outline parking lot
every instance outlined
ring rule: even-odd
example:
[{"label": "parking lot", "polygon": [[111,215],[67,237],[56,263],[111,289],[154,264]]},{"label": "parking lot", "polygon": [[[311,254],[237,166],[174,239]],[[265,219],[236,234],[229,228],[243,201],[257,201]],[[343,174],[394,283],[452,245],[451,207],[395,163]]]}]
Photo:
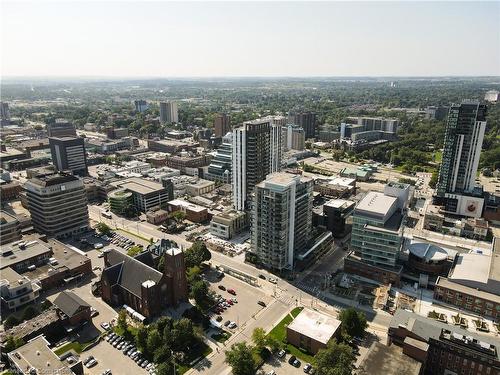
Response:
[{"label": "parking lot", "polygon": [[[264,307],[257,304],[257,301],[263,301],[266,305],[271,302],[272,298],[263,291],[229,275],[225,275],[222,279],[218,279],[215,271],[212,270],[205,275],[210,284],[210,289],[221,295],[225,299],[236,298],[237,303],[235,303],[220,313],[222,319],[221,324],[229,320],[236,323],[237,327],[229,331],[234,331],[243,326],[246,322],[254,317]],[[236,293],[236,295],[229,294],[227,289],[233,289]],[[219,286],[223,286],[226,290],[219,289]]]},{"label": "parking lot", "polygon": [[302,361],[299,367],[295,367],[287,362],[291,355],[287,354],[285,358],[280,359],[274,356],[263,365],[260,369],[257,374],[260,375],[266,375],[270,373],[274,370],[276,375],[295,375],[304,374],[303,368],[305,364]]},{"label": "parking lot", "polygon": [[121,352],[105,341],[101,341],[98,345],[84,352],[81,359],[83,360],[92,355],[98,362],[95,366],[85,370],[85,374],[89,374],[98,375],[102,374],[105,370],[110,369],[114,375],[129,374],[148,374],[148,372],[136,364],[132,359]]}]

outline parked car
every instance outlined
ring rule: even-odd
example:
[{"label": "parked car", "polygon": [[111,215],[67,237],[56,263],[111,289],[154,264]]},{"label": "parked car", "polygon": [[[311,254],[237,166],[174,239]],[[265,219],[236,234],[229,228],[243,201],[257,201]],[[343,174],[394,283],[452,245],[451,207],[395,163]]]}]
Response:
[{"label": "parked car", "polygon": [[104,257],[104,253],[102,252],[101,251],[98,255],[98,258],[100,258]]},{"label": "parked car", "polygon": [[228,328],[233,329],[237,327],[237,324],[235,322],[231,322],[228,326]]},{"label": "parked car", "polygon": [[110,324],[106,322],[102,322],[100,325],[103,329],[108,330],[111,328]]},{"label": "parked car", "polygon": [[233,295],[237,295],[236,294],[235,290],[231,289],[227,289],[227,292]]},{"label": "parked car", "polygon": [[99,315],[99,311],[95,310],[97,309],[91,308],[91,317],[95,317]]},{"label": "parked car", "polygon": [[226,327],[230,325],[231,321],[228,320],[224,322],[224,326],[226,326]]},{"label": "parked car", "polygon": [[219,322],[223,320],[222,316],[218,315],[220,316],[217,316],[216,321]]},{"label": "parked car", "polygon": [[288,363],[290,364],[294,364],[293,363],[296,359],[297,358],[293,355],[288,359]]},{"label": "parked car", "polygon": [[93,367],[93,366],[97,365],[98,362],[94,359],[92,359],[86,363],[85,364],[86,367],[89,368]]},{"label": "parked car", "polygon": [[223,285],[219,285],[218,288],[221,290],[225,291],[226,289]]},{"label": "parked car", "polygon": [[256,303],[263,307],[266,307],[266,305],[263,301],[259,301]]},{"label": "parked car", "polygon": [[303,370],[305,373],[309,373],[309,371],[310,371],[312,367],[311,364],[307,363],[306,364],[303,368]]},{"label": "parked car", "polygon": [[266,277],[264,275],[260,274],[257,276],[261,279],[266,280]]},{"label": "parked car", "polygon": [[283,350],[280,350],[277,354],[278,358],[282,358],[284,357],[286,353],[285,350],[281,349]]}]

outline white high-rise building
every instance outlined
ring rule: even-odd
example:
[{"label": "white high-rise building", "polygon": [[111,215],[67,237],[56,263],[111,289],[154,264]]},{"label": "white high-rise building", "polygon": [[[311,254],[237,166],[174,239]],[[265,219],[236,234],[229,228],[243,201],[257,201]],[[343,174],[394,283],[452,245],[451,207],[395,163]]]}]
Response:
[{"label": "white high-rise building", "polygon": [[178,121],[178,112],[177,103],[172,101],[168,101],[170,102],[160,102],[160,122],[163,123],[177,123]]},{"label": "white high-rise building", "polygon": [[271,117],[249,121],[233,129],[232,146],[232,174],[233,196],[234,209],[241,210],[249,209],[249,197],[253,190],[256,184],[264,180],[269,173],[276,172],[281,169],[282,147],[282,142],[281,125],[273,123],[273,117]]}]

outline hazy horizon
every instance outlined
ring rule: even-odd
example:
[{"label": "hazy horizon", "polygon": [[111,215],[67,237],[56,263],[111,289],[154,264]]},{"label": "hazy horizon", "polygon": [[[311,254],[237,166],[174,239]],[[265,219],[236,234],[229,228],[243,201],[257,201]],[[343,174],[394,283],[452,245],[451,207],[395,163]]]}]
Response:
[{"label": "hazy horizon", "polygon": [[500,2],[210,2],[113,1],[96,2],[1,1],[1,74],[4,79],[38,78],[43,79],[74,78],[91,79],[137,79],[308,78],[425,78],[450,77],[500,77]]}]

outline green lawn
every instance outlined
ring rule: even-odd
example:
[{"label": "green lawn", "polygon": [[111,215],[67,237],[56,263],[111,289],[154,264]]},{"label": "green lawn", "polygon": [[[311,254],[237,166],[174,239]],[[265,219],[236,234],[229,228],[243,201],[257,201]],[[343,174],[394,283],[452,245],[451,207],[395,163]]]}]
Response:
[{"label": "green lawn", "polygon": [[442,153],[443,155],[442,151],[438,150],[437,152],[436,150],[434,157],[434,161],[437,163],[441,163],[442,159]]},{"label": "green lawn", "polygon": [[286,343],[286,326],[291,323],[294,318],[303,310],[303,307],[296,307],[286,316],[267,334],[286,344],[286,349],[290,354],[294,355],[301,360],[307,362],[312,363],[313,359],[313,356],[305,352],[304,352],[290,344]]},{"label": "green lawn", "polygon": [[82,352],[82,344],[76,341],[65,344],[53,352],[59,356],[65,353],[70,350],[74,350],[78,354]]}]

